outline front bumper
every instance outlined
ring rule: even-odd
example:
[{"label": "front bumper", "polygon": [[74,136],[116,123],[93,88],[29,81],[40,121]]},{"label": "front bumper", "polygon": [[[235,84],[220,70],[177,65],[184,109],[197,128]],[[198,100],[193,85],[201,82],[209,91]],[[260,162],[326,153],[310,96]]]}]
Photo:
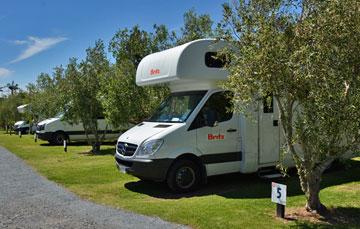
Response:
[{"label": "front bumper", "polygon": [[17,127],[19,128],[14,128],[14,131],[17,132],[21,132],[23,134],[28,133],[30,128],[28,127]]},{"label": "front bumper", "polygon": [[168,170],[174,160],[175,159],[167,159],[169,158],[162,159],[140,160],[133,159],[129,160],[126,160],[115,154],[115,159],[116,165],[119,171],[127,173],[142,179],[157,181],[164,181],[166,178]]},{"label": "front bumper", "polygon": [[51,140],[52,136],[53,133],[51,132],[45,132],[43,133],[36,131],[36,134],[39,139],[47,141]]}]

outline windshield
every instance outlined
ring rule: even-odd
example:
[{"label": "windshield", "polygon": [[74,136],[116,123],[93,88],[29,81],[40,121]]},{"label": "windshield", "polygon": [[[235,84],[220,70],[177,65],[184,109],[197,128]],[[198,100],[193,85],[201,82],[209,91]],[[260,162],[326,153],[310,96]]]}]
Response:
[{"label": "windshield", "polygon": [[54,118],[59,118],[60,119],[64,116],[64,112],[60,112],[56,114]]},{"label": "windshield", "polygon": [[160,106],[151,118],[146,121],[152,122],[185,122],[195,108],[203,97],[207,91],[191,91],[189,92],[172,93],[166,100],[162,102]]}]

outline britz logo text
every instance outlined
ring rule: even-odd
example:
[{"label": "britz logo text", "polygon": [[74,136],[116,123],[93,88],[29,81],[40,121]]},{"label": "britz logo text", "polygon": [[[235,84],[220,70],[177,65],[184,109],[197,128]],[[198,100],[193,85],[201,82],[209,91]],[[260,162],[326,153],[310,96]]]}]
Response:
[{"label": "britz logo text", "polygon": [[150,75],[156,75],[160,74],[160,69],[151,69],[150,71]]},{"label": "britz logo text", "polygon": [[219,135],[208,134],[208,140],[223,140],[224,139],[224,135],[218,134]]}]

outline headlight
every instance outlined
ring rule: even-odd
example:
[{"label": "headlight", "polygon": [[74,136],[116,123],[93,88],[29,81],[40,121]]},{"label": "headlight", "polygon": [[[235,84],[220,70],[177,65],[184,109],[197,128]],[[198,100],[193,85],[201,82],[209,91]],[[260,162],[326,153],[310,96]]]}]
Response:
[{"label": "headlight", "polygon": [[148,156],[153,154],[159,150],[162,145],[164,141],[163,139],[156,139],[158,140],[153,140],[147,141],[142,144],[141,145],[139,149],[139,150],[136,155],[139,156]]}]

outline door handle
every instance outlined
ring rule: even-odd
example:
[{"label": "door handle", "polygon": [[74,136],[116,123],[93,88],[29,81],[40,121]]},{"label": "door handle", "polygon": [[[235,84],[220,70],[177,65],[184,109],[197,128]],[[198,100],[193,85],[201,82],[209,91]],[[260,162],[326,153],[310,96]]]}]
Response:
[{"label": "door handle", "polygon": [[227,132],[236,132],[238,130],[236,129],[228,129]]}]

